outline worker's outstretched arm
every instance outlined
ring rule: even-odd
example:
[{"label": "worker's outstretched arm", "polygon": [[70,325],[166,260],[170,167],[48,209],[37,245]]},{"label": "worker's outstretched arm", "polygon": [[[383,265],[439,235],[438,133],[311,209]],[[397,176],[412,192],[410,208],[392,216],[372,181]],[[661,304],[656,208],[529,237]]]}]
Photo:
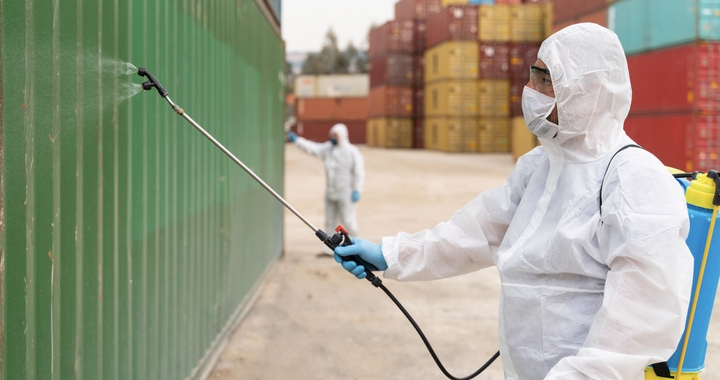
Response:
[{"label": "worker's outstretched arm", "polygon": [[496,264],[496,255],[500,244],[520,202],[530,177],[536,167],[542,152],[541,148],[521,157],[504,185],[484,192],[454,213],[450,221],[441,223],[430,229],[411,234],[400,232],[396,236],[383,238],[382,243],[382,251],[388,266],[384,277],[410,281],[438,279],[467,273]]},{"label": "worker's outstretched arm", "polygon": [[597,231],[598,252],[588,252],[609,268],[605,282],[603,304],[595,317],[583,346],[575,356],[564,357],[549,373],[545,379],[640,379],[646,365],[667,360],[675,350],[684,329],[692,279],[693,260],[685,241],[689,227],[687,210],[681,189],[660,165],[645,165],[649,160],[631,156],[650,153],[637,149],[608,171],[603,192],[601,224]]},{"label": "worker's outstretched arm", "polygon": [[332,148],[332,144],[328,141],[323,143],[317,143],[295,135],[291,140],[298,148],[307,153],[318,157],[324,159],[325,157]]}]

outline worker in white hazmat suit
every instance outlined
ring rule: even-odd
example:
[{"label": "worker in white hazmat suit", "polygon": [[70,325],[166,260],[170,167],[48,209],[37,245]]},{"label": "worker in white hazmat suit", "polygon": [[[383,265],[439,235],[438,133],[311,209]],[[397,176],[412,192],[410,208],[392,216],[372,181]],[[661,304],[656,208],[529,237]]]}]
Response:
[{"label": "worker in white hazmat suit", "polygon": [[[313,142],[298,136],[291,131],[288,136],[288,140],[294,143],[299,148],[307,153],[318,157],[324,161],[326,172],[325,215],[325,231],[332,234],[339,223],[343,226],[351,236],[357,236],[358,231],[355,204],[360,198],[362,192],[365,175],[363,158],[358,149],[350,143],[346,124],[335,124],[330,130],[330,141],[323,143]],[[332,251],[327,247],[325,254],[332,255]]]},{"label": "worker in white hazmat suit", "polygon": [[647,365],[667,360],[673,354],[683,331],[690,295],[693,259],[685,242],[689,227],[688,213],[681,188],[656,157],[639,147],[622,148],[635,143],[623,132],[623,123],[630,109],[631,89],[626,59],[616,34],[595,24],[583,23],[564,28],[543,42],[523,95],[523,113],[529,129],[539,137],[542,145],[521,157],[504,185],[484,192],[455,213],[451,220],[414,234],[402,233],[382,239],[382,245],[357,238],[351,246],[336,248],[336,260],[359,279],[366,276],[363,267],[341,257],[355,254],[384,271],[384,276],[402,281],[432,280],[463,274],[495,265],[500,273],[499,345],[506,379],[641,379]]}]

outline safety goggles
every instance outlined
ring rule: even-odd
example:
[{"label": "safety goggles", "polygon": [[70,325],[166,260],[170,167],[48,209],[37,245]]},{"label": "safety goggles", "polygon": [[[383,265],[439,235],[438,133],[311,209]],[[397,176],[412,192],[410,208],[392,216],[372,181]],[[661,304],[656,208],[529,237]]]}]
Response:
[{"label": "safety goggles", "polygon": [[551,77],[549,69],[545,69],[532,65],[534,66],[530,66],[530,79],[535,87],[536,90],[543,93],[553,90]]}]

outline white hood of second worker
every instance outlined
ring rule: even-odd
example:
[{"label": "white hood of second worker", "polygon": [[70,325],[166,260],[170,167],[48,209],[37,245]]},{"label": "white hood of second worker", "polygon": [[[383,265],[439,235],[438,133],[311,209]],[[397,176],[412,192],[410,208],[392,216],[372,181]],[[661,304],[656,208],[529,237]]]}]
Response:
[{"label": "white hood of second worker", "polygon": [[542,44],[537,57],[544,62],[550,71],[557,103],[559,132],[555,139],[541,139],[543,145],[557,145],[560,149],[556,150],[549,146],[548,152],[560,151],[568,162],[589,162],[601,158],[617,145],[624,134],[623,123],[629,112],[632,94],[627,61],[621,44],[616,34],[609,30],[593,23],[582,23],[567,27],[549,37]]},{"label": "white hood of second worker", "polygon": [[344,124],[338,123],[340,124],[335,124],[330,130],[329,134],[336,133],[338,137],[338,146],[344,146],[349,144],[348,130],[346,125]]}]

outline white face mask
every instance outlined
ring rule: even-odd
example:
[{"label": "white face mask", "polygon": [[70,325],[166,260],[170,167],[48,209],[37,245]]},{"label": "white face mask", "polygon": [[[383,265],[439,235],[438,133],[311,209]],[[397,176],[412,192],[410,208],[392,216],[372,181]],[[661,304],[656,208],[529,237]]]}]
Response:
[{"label": "white face mask", "polygon": [[531,132],[540,138],[545,138],[549,139],[554,137],[557,133],[559,129],[558,125],[547,120],[547,118],[551,113],[556,104],[556,100],[529,87],[525,86],[522,95],[522,108],[525,121],[528,128]]}]

